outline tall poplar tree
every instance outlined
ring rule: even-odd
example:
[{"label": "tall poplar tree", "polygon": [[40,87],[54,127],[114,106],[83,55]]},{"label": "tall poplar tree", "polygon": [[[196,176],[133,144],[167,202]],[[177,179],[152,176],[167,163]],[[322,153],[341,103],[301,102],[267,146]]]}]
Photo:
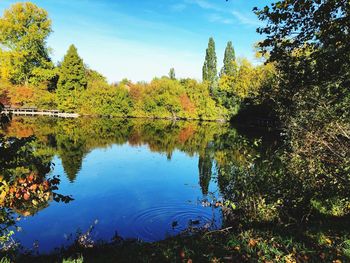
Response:
[{"label": "tall poplar tree", "polygon": [[223,63],[223,67],[221,71],[221,75],[233,76],[236,70],[235,61],[235,51],[233,45],[231,41],[230,40],[227,44],[225,51]]},{"label": "tall poplar tree", "polygon": [[59,70],[59,78],[57,88],[57,92],[59,109],[68,112],[73,112],[77,108],[79,93],[85,89],[87,85],[87,80],[83,60],[79,56],[76,47],[73,45],[71,45],[68,50],[64,58]]},{"label": "tall poplar tree", "polygon": [[216,81],[217,77],[217,59],[215,49],[215,43],[213,38],[211,37],[209,40],[208,47],[206,50],[205,62],[204,63],[202,73],[203,81],[207,81],[212,84]]},{"label": "tall poplar tree", "polygon": [[175,69],[173,68],[171,68],[169,72],[169,78],[173,80],[177,79],[176,78],[175,73]]}]

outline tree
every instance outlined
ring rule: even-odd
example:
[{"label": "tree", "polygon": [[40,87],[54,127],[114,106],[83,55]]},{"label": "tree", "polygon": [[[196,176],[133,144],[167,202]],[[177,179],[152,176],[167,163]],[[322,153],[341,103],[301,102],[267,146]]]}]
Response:
[{"label": "tree", "polygon": [[221,71],[221,75],[225,75],[232,76],[234,75],[236,71],[235,60],[236,60],[235,55],[235,51],[234,49],[231,41],[230,40],[227,44],[225,51],[223,63],[224,63],[223,67]]},{"label": "tree", "polygon": [[260,10],[257,8],[254,9],[260,20],[264,20],[268,22],[266,27],[257,29],[259,33],[266,35],[266,39],[259,44],[264,53],[269,53],[269,62],[276,62],[276,65],[281,74],[284,83],[284,87],[280,92],[286,102],[284,106],[291,105],[286,109],[293,109],[293,104],[292,99],[294,95],[304,90],[308,90],[311,85],[318,85],[322,82],[330,81],[335,83],[339,81],[346,85],[349,79],[350,72],[349,68],[350,54],[350,35],[348,29],[350,25],[349,12],[350,5],[349,1],[343,0],[338,1],[334,0],[326,1],[327,0],[314,1],[310,0],[300,1],[288,1],[284,0],[266,7]]},{"label": "tree", "polygon": [[39,68],[48,69],[52,69],[53,65],[49,57],[49,50],[47,46],[46,40],[51,32],[51,22],[46,11],[31,2],[13,4],[9,9],[5,11],[3,15],[0,19],[0,73],[2,78],[10,80],[14,84],[27,84],[30,79],[35,74],[32,72]]},{"label": "tree", "polygon": [[202,73],[203,81],[207,81],[212,84],[216,81],[217,77],[217,60],[215,48],[215,44],[214,39],[210,37],[208,45],[208,49],[207,47],[206,52],[205,61],[203,66]]},{"label": "tree", "polygon": [[[290,1],[284,0],[266,7],[260,10],[254,9],[259,18],[268,22],[267,26],[258,29],[258,32],[267,36],[265,40],[259,44],[265,51],[270,53],[270,61],[284,61],[293,57],[297,54],[299,58],[307,60],[299,65],[305,69],[311,65],[314,72],[310,72],[321,78],[327,78],[332,75],[336,78],[340,75],[339,70],[343,70],[345,66],[349,64],[349,45],[350,35],[347,29],[350,25],[349,18],[349,11],[350,5],[349,1],[343,0],[323,0],[315,1],[311,0],[297,1]],[[311,79],[315,79],[313,75]]]},{"label": "tree", "polygon": [[250,95],[256,94],[262,84],[263,78],[263,72],[262,67],[255,67],[246,59],[242,59],[237,62],[233,61],[232,65],[236,68],[230,75],[224,73],[220,78],[218,87],[216,91],[215,96],[217,102],[228,110],[231,117],[237,113],[241,105],[242,101]]},{"label": "tree", "polygon": [[57,88],[58,101],[60,109],[66,111],[72,111],[76,110],[78,106],[77,104],[79,93],[86,89],[87,84],[87,80],[86,73],[83,61],[79,56],[76,47],[73,45],[71,45],[68,50],[64,58],[59,71],[59,78]]},{"label": "tree", "polygon": [[[281,116],[285,122],[290,122],[293,116],[307,107],[312,108],[322,107],[332,102],[333,107],[340,107],[337,115],[345,120],[348,115],[345,101],[349,99],[350,63],[350,35],[348,29],[350,25],[349,13],[350,5],[349,1],[343,0],[337,1],[333,0],[327,1],[323,0],[317,1],[308,0],[291,2],[284,0],[260,10],[256,8],[254,10],[261,20],[267,21],[266,27],[257,29],[259,33],[266,35],[266,39],[259,44],[262,51],[269,54],[268,62],[275,62],[282,83],[278,94],[274,99],[281,112]],[[313,112],[312,116],[316,116]]]},{"label": "tree", "polygon": [[279,91],[272,99],[285,128],[285,132],[288,136],[288,142],[292,150],[289,157],[294,174],[312,178],[333,181],[334,185],[340,186],[339,182],[344,185],[349,180],[350,154],[349,150],[350,144],[350,88],[350,35],[349,31],[350,23],[349,11],[350,7],[350,2],[346,0],[311,0],[295,1],[283,0],[260,9],[254,9],[260,19],[266,21],[266,26],[258,29],[258,32],[265,35],[266,39],[260,43],[262,51],[269,54],[268,62],[274,62],[279,73]]},{"label": "tree", "polygon": [[169,72],[169,78],[173,80],[175,80],[176,79],[175,74],[175,69],[173,68],[171,68]]}]

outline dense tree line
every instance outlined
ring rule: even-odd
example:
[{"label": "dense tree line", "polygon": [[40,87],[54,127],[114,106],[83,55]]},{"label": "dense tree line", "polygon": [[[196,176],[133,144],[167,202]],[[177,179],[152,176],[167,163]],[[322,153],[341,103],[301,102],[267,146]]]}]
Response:
[{"label": "dense tree line", "polygon": [[225,52],[224,65],[218,76],[215,44],[214,39],[210,37],[203,68],[203,83],[190,79],[175,79],[175,69],[171,68],[168,77],[156,78],[149,83],[133,83],[126,80],[111,86],[102,75],[86,66],[74,45],[70,46],[62,61],[56,65],[51,61],[49,49],[46,42],[47,38],[52,31],[51,22],[46,11],[29,2],[15,4],[5,11],[0,20],[0,62],[0,98],[3,103],[18,107],[27,106],[49,109],[59,109],[66,112],[75,112],[88,115],[147,117],[156,118],[217,120],[229,119],[239,108],[240,99],[246,96],[253,88],[257,88],[260,84],[256,75],[259,70],[247,61],[237,63],[232,42],[228,42]]}]

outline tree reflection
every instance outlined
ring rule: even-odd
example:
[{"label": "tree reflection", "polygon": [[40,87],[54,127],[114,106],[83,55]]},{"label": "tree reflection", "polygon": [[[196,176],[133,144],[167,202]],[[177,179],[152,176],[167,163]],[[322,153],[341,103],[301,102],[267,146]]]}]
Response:
[{"label": "tree reflection", "polygon": [[6,132],[7,136],[20,137],[24,135],[35,135],[42,147],[47,152],[52,154],[52,156],[57,155],[61,158],[63,167],[68,179],[72,182],[76,179],[77,175],[81,169],[84,157],[93,149],[109,147],[113,144],[124,144],[128,143],[134,146],[147,145],[150,151],[161,153],[165,155],[167,159],[171,159],[175,150],[179,150],[191,156],[198,154],[200,157],[199,165],[201,186],[203,184],[203,192],[207,193],[208,184],[211,178],[211,170],[214,152],[212,147],[208,147],[216,135],[221,134],[227,130],[227,124],[212,123],[182,122],[176,122],[164,120],[116,119],[92,118],[68,119],[36,118],[22,118],[18,117],[13,119]]},{"label": "tree reflection", "polygon": [[64,139],[60,137],[58,140],[58,148],[59,148],[58,152],[60,157],[62,161],[62,165],[67,176],[70,181],[70,182],[74,182],[76,178],[78,173],[81,169],[83,160],[85,153],[84,149],[85,145],[82,141],[78,140],[79,141],[73,141],[72,139],[68,138],[64,138]]},{"label": "tree reflection", "polygon": [[59,202],[61,201],[66,202],[73,200],[70,196],[64,196],[56,192],[60,181],[58,177],[54,176],[49,176],[52,164],[50,156],[44,151],[40,151],[40,145],[35,137],[31,136],[27,138],[19,138],[0,136],[0,216],[0,236],[2,241],[6,241],[6,234],[9,227],[15,225],[15,222],[22,216],[28,216],[33,215],[42,209],[48,206],[52,200]]},{"label": "tree reflection", "polygon": [[204,154],[200,154],[199,157],[198,167],[199,169],[199,184],[201,188],[203,196],[208,194],[209,185],[212,177],[212,175],[213,159],[212,154],[212,150],[210,146],[209,145],[204,149]]},{"label": "tree reflection", "polygon": [[[71,120],[46,118],[14,118],[7,130],[7,135],[15,137],[21,135],[34,133],[37,138],[28,144],[35,145],[36,158],[40,152],[40,162],[34,158],[24,161],[32,164],[39,163],[48,164],[54,155],[60,156],[67,177],[73,182],[82,166],[83,159],[90,151],[96,148],[104,148],[114,144],[146,145],[152,151],[164,154],[166,158],[171,159],[175,150],[184,152],[190,156],[198,155],[199,185],[204,195],[208,194],[209,184],[213,177],[212,173],[216,174],[220,191],[224,198],[235,203],[236,209],[231,214],[245,222],[289,222],[305,221],[317,215],[340,216],[345,216],[349,213],[350,195],[349,179],[345,176],[337,178],[327,176],[321,173],[317,176],[312,175],[305,166],[305,162],[291,156],[288,149],[279,144],[274,140],[258,140],[243,135],[227,125],[210,122],[176,122],[163,120],[117,119],[105,119],[83,118]],[[41,176],[50,170],[43,164],[41,169],[32,167],[26,171],[41,170]],[[315,155],[313,159],[309,157],[307,163],[318,164],[320,157]],[[318,165],[313,165],[314,170]],[[346,174],[345,169],[341,174]],[[337,166],[333,169],[341,169]]]}]

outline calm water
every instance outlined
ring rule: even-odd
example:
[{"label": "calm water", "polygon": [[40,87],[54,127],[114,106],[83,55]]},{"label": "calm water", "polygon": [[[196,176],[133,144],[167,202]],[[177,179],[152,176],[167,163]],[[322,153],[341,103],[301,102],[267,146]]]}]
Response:
[{"label": "calm water", "polygon": [[[254,231],[274,235],[268,240],[284,238],[286,242],[304,239],[308,236],[304,244],[310,251],[317,251],[314,244],[319,244],[319,237],[328,232],[341,239],[338,244],[347,244],[349,235],[349,189],[348,178],[338,182],[331,177],[319,177],[323,180],[315,180],[314,174],[308,174],[298,158],[293,157],[287,147],[272,134],[263,134],[254,129],[256,135],[240,132],[226,124],[215,123],[179,122],[132,119],[128,120],[83,118],[71,120],[67,119],[17,117],[0,133],[0,235],[4,233],[3,229],[17,229],[13,237],[25,248],[43,253],[51,251],[56,248],[76,244],[78,237],[86,236],[88,241],[78,246],[89,246],[91,241],[111,241],[116,237],[137,239],[148,242],[160,240],[174,235],[231,226],[239,231],[253,227]],[[313,163],[318,162],[318,155],[305,161]],[[56,179],[55,175],[60,175],[60,180]]]},{"label": "calm water", "polygon": [[[219,138],[230,131],[226,124],[158,121],[91,119],[68,120],[44,118],[20,118],[16,117],[6,131],[6,135],[21,138],[34,137],[34,153],[56,164],[48,176],[61,175],[57,193],[71,196],[74,200],[68,203],[48,201],[39,211],[31,212],[26,210],[14,209],[19,215],[24,215],[17,225],[21,229],[14,236],[25,248],[33,248],[33,243],[38,244],[40,252],[47,252],[61,246],[71,244],[76,237],[77,231],[86,232],[91,225],[95,226],[90,236],[94,240],[110,241],[116,234],[124,238],[136,238],[148,242],[160,240],[179,233],[191,227],[213,229],[221,227],[222,223],[221,209],[207,205],[221,199],[216,172],[219,162],[223,162],[227,153],[218,147],[225,141]],[[237,131],[232,130],[235,137]]]}]

